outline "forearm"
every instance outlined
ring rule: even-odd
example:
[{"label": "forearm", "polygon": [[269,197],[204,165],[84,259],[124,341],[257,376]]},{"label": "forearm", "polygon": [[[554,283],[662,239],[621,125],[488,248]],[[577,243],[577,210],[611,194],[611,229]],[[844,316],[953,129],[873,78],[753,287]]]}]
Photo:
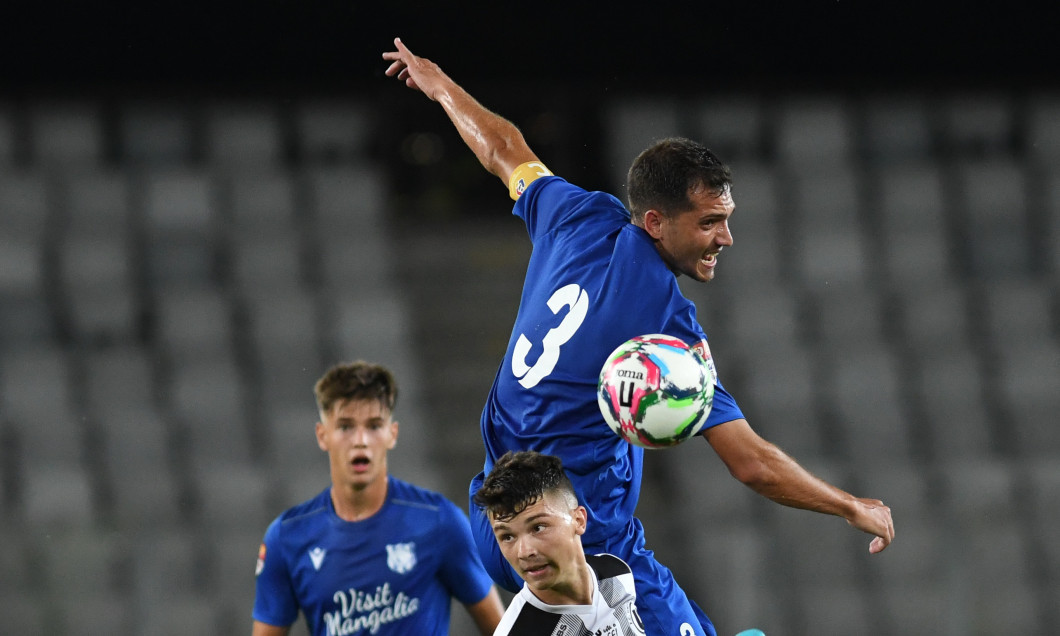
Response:
[{"label": "forearm", "polygon": [[779,448],[756,434],[745,420],[737,420],[708,429],[703,434],[735,478],[759,494],[783,505],[839,516],[849,520],[854,511],[854,497],[810,473]]},{"label": "forearm", "polygon": [[501,179],[507,186],[510,175],[520,164],[538,159],[528,147],[522,134],[514,124],[484,107],[460,86],[451,80],[434,96],[454,125],[463,140],[476,156],[487,171]]},{"label": "forearm", "polygon": [[767,442],[757,451],[756,456],[748,461],[735,476],[742,482],[757,493],[777,503],[794,508],[809,510],[849,519],[853,516],[856,498],[852,495],[815,476],[777,447]]}]

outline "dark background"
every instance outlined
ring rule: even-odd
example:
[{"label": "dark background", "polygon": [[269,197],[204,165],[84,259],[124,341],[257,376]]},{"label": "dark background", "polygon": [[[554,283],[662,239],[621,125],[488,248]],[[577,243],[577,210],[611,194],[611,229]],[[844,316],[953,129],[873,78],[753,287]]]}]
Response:
[{"label": "dark background", "polygon": [[438,61],[458,81],[514,84],[535,81],[581,84],[602,90],[633,91],[663,86],[668,90],[699,90],[714,84],[731,87],[766,83],[807,85],[1002,84],[1023,85],[1055,82],[1056,40],[1044,11],[1004,4],[941,6],[929,3],[838,2],[622,3],[499,3],[454,9],[450,3],[371,3],[330,0],[219,1],[215,2],[40,2],[5,8],[0,19],[0,81],[7,92],[85,87],[150,87],[181,85],[262,91],[305,89],[349,90],[371,85],[382,77],[380,54],[398,34],[412,50]]}]

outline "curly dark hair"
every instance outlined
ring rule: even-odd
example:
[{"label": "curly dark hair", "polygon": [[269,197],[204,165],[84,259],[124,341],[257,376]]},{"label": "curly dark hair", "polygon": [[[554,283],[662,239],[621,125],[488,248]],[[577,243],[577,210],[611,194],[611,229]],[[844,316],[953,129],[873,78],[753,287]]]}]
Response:
[{"label": "curly dark hair", "polygon": [[557,491],[562,493],[574,503],[578,500],[573,486],[563,469],[561,460],[557,457],[532,451],[509,451],[497,461],[480,488],[473,496],[473,502],[486,511],[491,518],[507,521],[538,501],[547,493]]},{"label": "curly dark hair", "polygon": [[668,216],[673,216],[692,209],[688,194],[698,186],[704,186],[713,196],[719,196],[732,185],[731,171],[714,153],[698,142],[686,138],[674,137],[661,140],[641,152],[630,167],[627,177],[628,201],[633,223],[642,224],[645,211],[654,209]]},{"label": "curly dark hair", "polygon": [[397,383],[391,371],[381,365],[358,360],[354,362],[337,364],[329,369],[315,384],[314,391],[318,407],[322,413],[327,413],[336,402],[344,400],[376,400],[392,412],[396,403],[398,391]]}]

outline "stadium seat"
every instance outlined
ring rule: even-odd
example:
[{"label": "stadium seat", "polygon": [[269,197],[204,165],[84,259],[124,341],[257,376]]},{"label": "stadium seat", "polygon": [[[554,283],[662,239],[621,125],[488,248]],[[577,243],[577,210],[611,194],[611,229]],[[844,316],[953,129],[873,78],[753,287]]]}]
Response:
[{"label": "stadium seat", "polygon": [[849,164],[854,157],[855,143],[855,131],[850,116],[850,106],[841,94],[823,94],[785,97],[778,100],[773,122],[777,157],[781,165],[796,171],[817,173],[826,168],[838,168]]},{"label": "stadium seat", "polygon": [[369,153],[371,136],[374,131],[373,118],[367,105],[360,100],[315,98],[302,100],[295,108],[293,115],[298,158],[301,163],[321,165],[356,163],[363,161]]},{"label": "stadium seat", "polygon": [[84,378],[86,407],[100,419],[108,420],[115,416],[119,417],[128,412],[154,412],[156,361],[145,348],[138,346],[96,348],[86,351],[84,359],[85,371]]},{"label": "stadium seat", "polygon": [[914,456],[911,417],[902,396],[905,389],[904,376],[894,350],[886,346],[868,344],[858,347],[852,346],[844,350],[838,348],[827,357],[825,365],[830,371],[830,376],[821,388],[835,414],[835,424],[845,456],[856,466],[866,466],[897,461],[907,462]]},{"label": "stadium seat", "polygon": [[158,169],[150,172],[137,182],[137,195],[143,197],[144,223],[147,243],[145,247],[148,283],[160,287],[193,284],[203,285],[212,283],[218,276],[218,227],[216,194],[211,177],[203,170],[177,169]]},{"label": "stadium seat", "polygon": [[273,293],[290,293],[302,287],[305,279],[303,263],[304,259],[302,242],[299,236],[291,234],[268,236],[234,236],[231,253],[233,277],[241,294],[256,296],[266,296]]},{"label": "stadium seat", "polygon": [[[765,158],[766,134],[768,120],[761,99],[753,95],[739,95],[727,94],[723,97],[713,96],[696,102],[692,107],[692,116],[697,126],[692,138],[699,140],[712,150],[727,164],[735,165],[742,161],[758,161]],[[631,163],[633,155],[625,163]]]},{"label": "stadium seat", "polygon": [[963,249],[960,255],[973,274],[992,279],[1026,276],[1030,273],[1032,243],[1030,239],[1027,182],[1024,168],[1015,161],[1004,159],[962,161],[956,168],[958,192],[955,202],[962,215],[958,222],[963,231],[959,238]]},{"label": "stadium seat", "polygon": [[1060,160],[1060,93],[1042,90],[1031,92],[1026,119],[1026,136],[1025,147],[1030,159],[1044,167],[1055,167]]},{"label": "stadium seat", "polygon": [[56,101],[36,103],[29,111],[30,147],[32,161],[39,166],[99,165],[104,159],[104,136],[99,105],[90,101]]},{"label": "stadium seat", "polygon": [[1049,285],[1037,280],[1009,280],[1000,282],[988,281],[976,290],[988,337],[993,346],[999,349],[1034,347],[1038,343],[1047,343],[1056,336],[1055,329],[1056,321],[1053,317],[1053,291]]},{"label": "stadium seat", "polygon": [[614,102],[605,106],[601,115],[604,128],[607,132],[606,157],[603,163],[607,168],[607,178],[611,185],[607,190],[616,193],[624,193],[628,168],[636,157],[650,144],[663,138],[690,133],[683,130],[681,124],[682,114],[675,100],[664,98],[632,98]]},{"label": "stadium seat", "polygon": [[945,587],[933,582],[912,581],[899,586],[882,586],[876,603],[881,607],[880,614],[884,615],[883,623],[874,626],[872,632],[879,634],[927,634],[968,633],[955,624],[961,622],[954,617],[961,614],[961,610],[955,607],[950,593]]},{"label": "stadium seat", "polygon": [[298,231],[298,222],[304,215],[299,206],[303,195],[300,184],[293,171],[276,168],[237,166],[224,171],[220,180],[224,185],[227,206],[231,215],[233,232],[238,236],[248,237],[292,234]]},{"label": "stadium seat", "polygon": [[[221,631],[220,618],[216,603],[208,594],[190,589],[176,590],[163,601],[155,602],[145,605],[139,625],[139,633],[160,636],[179,636],[191,634],[231,633]],[[244,628],[249,629],[249,620]]]},{"label": "stadium seat", "polygon": [[[685,561],[667,563],[672,568],[681,568],[684,572],[674,574],[691,598],[708,614],[720,634],[733,634],[738,629],[751,625],[759,626],[768,633],[782,633],[781,625],[786,624],[785,607],[781,599],[787,591],[773,585],[779,577],[770,568],[770,541],[751,525],[739,525],[712,529],[710,540],[694,541]],[[695,576],[694,572],[702,572],[709,569],[711,576]]]},{"label": "stadium seat", "polygon": [[5,630],[9,630],[13,634],[44,634],[61,629],[61,625],[56,623],[52,606],[47,606],[39,593],[24,591],[0,592],[0,611],[4,618]]},{"label": "stadium seat", "polygon": [[99,518],[92,483],[86,470],[76,465],[67,463],[48,463],[38,462],[23,462],[22,467],[23,490],[22,503],[25,518],[29,526],[39,531],[43,531],[92,526]]},{"label": "stadium seat", "polygon": [[275,103],[267,100],[230,101],[216,100],[206,106],[206,118],[205,153],[208,160],[216,165],[223,166],[235,165],[244,166],[276,165],[282,160],[286,149],[278,110]]},{"label": "stadium seat", "polygon": [[897,318],[899,329],[898,338],[916,354],[927,357],[936,351],[953,351],[967,349],[973,341],[973,325],[969,302],[972,292],[966,285],[953,281],[926,282],[904,286],[899,289]]},{"label": "stadium seat", "polygon": [[988,457],[972,457],[963,459],[947,461],[939,464],[942,490],[942,502],[947,512],[952,515],[956,526],[969,527],[978,524],[1017,519],[1020,512],[1015,503],[1016,478],[1013,461]]},{"label": "stadium seat", "polygon": [[0,402],[6,419],[12,427],[20,448],[19,458],[28,466],[41,462],[49,464],[68,463],[75,464],[81,460],[83,435],[82,418],[77,410],[73,368],[68,354],[58,347],[51,346],[39,348],[24,347],[20,350],[6,352],[0,360]]},{"label": "stadium seat", "polygon": [[1060,393],[1057,389],[1060,372],[1060,348],[1055,341],[1040,340],[1020,347],[1011,347],[1000,352],[997,359],[998,387],[1002,406],[1009,418],[1008,425],[1014,436],[1014,442],[1021,456],[1027,458],[1041,458],[1056,455],[1060,450],[1060,429],[1055,424],[1055,415],[1060,407]]},{"label": "stadium seat", "polygon": [[853,585],[836,582],[820,582],[799,586],[794,590],[800,610],[801,619],[796,622],[798,632],[806,634],[873,634],[878,623],[876,617],[879,613],[877,599],[861,585]]},{"label": "stadium seat", "polygon": [[939,124],[943,144],[949,156],[974,157],[1006,156],[1013,153],[1015,112],[1012,97],[1000,91],[988,91],[972,92],[954,92],[943,98],[939,112]]},{"label": "stadium seat", "polygon": [[150,405],[130,406],[108,409],[108,415],[100,419],[102,455],[115,517],[120,527],[155,528],[178,523],[184,513],[181,502],[181,487],[173,473],[173,437],[165,420]]},{"label": "stadium seat", "polygon": [[740,392],[739,403],[752,426],[760,435],[799,459],[825,456],[828,451],[821,425],[821,418],[816,390],[818,375],[815,356],[805,344],[785,345],[778,343],[777,347],[756,349],[743,355],[741,367],[752,370],[746,374]]},{"label": "stadium seat", "polygon": [[952,280],[955,264],[950,232],[948,225],[948,204],[943,177],[935,163],[921,161],[890,166],[880,170],[874,182],[879,210],[879,244],[882,249],[884,270],[889,283],[900,287]]},{"label": "stadium seat", "polygon": [[859,285],[834,284],[817,288],[807,294],[813,299],[815,319],[815,332],[823,340],[822,345],[840,350],[853,345],[880,344],[886,340],[892,312],[886,298],[872,288]]},{"label": "stadium seat", "polygon": [[12,107],[7,103],[0,103],[0,166],[5,169],[13,163],[16,153],[15,116]]},{"label": "stadium seat", "polygon": [[51,346],[58,331],[57,314],[37,288],[24,290],[0,290],[0,345],[9,350],[13,350],[30,346]]},{"label": "stadium seat", "polygon": [[255,465],[234,461],[229,463],[217,462],[194,471],[193,478],[197,486],[197,499],[199,503],[198,524],[210,534],[260,527],[262,532],[267,524],[275,515],[270,496],[272,481],[269,473]]},{"label": "stadium seat", "polygon": [[222,353],[215,356],[192,360],[176,365],[172,370],[172,380],[169,390],[169,403],[172,408],[181,438],[185,444],[187,468],[195,470],[208,466],[233,462],[248,464],[255,451],[252,447],[247,421],[248,413],[246,405],[247,394],[246,379],[231,356]]},{"label": "stadium seat", "polygon": [[944,348],[934,349],[913,350],[914,356],[907,364],[916,378],[912,384],[918,394],[912,399],[921,406],[924,421],[920,424],[927,427],[931,444],[931,456],[945,460],[966,460],[991,456],[996,450],[993,428],[997,425],[984,397],[986,382],[981,357],[969,350]]},{"label": "stadium seat", "polygon": [[768,351],[775,347],[796,346],[804,337],[800,304],[788,289],[781,286],[773,287],[765,284],[748,288],[732,298],[727,311],[728,340],[726,348],[755,348]]},{"label": "stadium seat", "polygon": [[1039,237],[1043,258],[1043,265],[1046,272],[1055,284],[1060,284],[1060,250],[1056,249],[1056,245],[1060,242],[1060,170],[1054,170],[1043,177],[1041,181],[1043,190],[1042,195],[1043,217],[1041,226],[1043,231]]},{"label": "stadium seat", "polygon": [[210,286],[189,286],[161,289],[157,291],[154,306],[157,318],[156,323],[159,350],[179,361],[197,359],[232,351],[235,342],[234,321],[234,310],[232,299],[220,289]]},{"label": "stadium seat", "polygon": [[125,548],[126,538],[115,532],[94,529],[89,527],[75,527],[68,530],[51,534],[46,541],[41,542],[44,554],[44,566],[47,588],[57,596],[82,596],[94,593],[115,594],[128,590],[128,581],[122,580],[128,570],[128,553]]},{"label": "stadium seat", "polygon": [[40,243],[51,215],[53,202],[49,182],[42,170],[21,169],[0,171],[0,208],[5,212],[0,217],[0,230],[7,239],[36,244]]},{"label": "stadium seat", "polygon": [[1056,506],[1060,498],[1060,460],[1055,456],[1029,462],[1027,468],[1029,497],[1028,506],[1033,545],[1041,552],[1039,556],[1042,560],[1041,569],[1046,575],[1046,580],[1039,582],[1045,586],[1049,585],[1048,574],[1060,572],[1060,545],[1055,540],[1055,529],[1060,521],[1060,507]]},{"label": "stadium seat", "polygon": [[905,93],[884,92],[868,96],[864,104],[864,131],[861,138],[866,157],[878,166],[907,165],[911,163],[924,163],[932,157],[933,141],[930,111],[926,98],[921,94],[914,92]]},{"label": "stadium seat", "polygon": [[129,252],[127,240],[120,235],[114,238],[84,238],[68,237],[63,240],[59,252],[59,269],[69,307],[71,327],[76,337],[82,342],[96,340],[116,342],[130,342],[135,340],[139,324],[140,306],[133,283],[134,275],[132,271],[134,260]]},{"label": "stadium seat", "polygon": [[814,289],[830,284],[862,284],[867,283],[872,263],[862,231],[859,213],[863,203],[863,191],[862,177],[849,168],[839,167],[828,169],[818,167],[812,171],[804,171],[791,182],[791,215],[789,229],[786,235],[791,242],[791,258],[800,283]]},{"label": "stadium seat", "polygon": [[71,596],[59,596],[56,603],[58,612],[61,617],[63,628],[60,632],[66,636],[97,636],[104,634],[116,636],[133,633],[136,619],[135,609],[124,595],[112,594],[102,589]]},{"label": "stadium seat", "polygon": [[118,138],[122,165],[132,168],[190,165],[196,153],[194,142],[197,132],[193,123],[193,106],[181,103],[177,100],[167,99],[156,101],[139,101],[124,103],[120,113]]}]

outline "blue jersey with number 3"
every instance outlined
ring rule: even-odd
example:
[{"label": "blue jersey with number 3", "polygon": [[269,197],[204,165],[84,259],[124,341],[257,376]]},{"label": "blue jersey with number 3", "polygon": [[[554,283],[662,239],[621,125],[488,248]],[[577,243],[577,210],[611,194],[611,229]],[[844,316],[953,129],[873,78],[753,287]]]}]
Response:
[{"label": "blue jersey with number 3", "polygon": [[[606,193],[585,191],[557,177],[544,177],[531,183],[514,207],[514,214],[524,219],[534,246],[511,339],[480,422],[487,453],[485,471],[506,451],[528,449],[560,456],[590,514],[585,542],[591,544],[624,528],[634,514],[642,475],[643,450],[622,440],[609,429],[597,407],[597,382],[603,363],[616,347],[633,336],[656,333],[677,337],[705,352],[705,334],[697,321],[695,305],[682,294],[674,274],[668,269],[647,233],[629,222],[629,213],[618,199]],[[718,385],[707,427],[743,417],[733,399]]]}]

